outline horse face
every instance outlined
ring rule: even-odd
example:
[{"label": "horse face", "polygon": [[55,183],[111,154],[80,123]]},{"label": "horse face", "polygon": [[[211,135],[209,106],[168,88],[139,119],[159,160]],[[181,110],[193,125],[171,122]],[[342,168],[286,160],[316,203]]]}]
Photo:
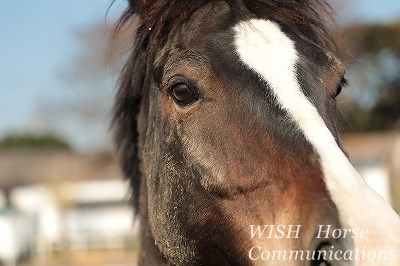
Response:
[{"label": "horse face", "polygon": [[[263,260],[266,250],[343,251],[366,247],[370,250],[379,247],[398,251],[399,241],[386,234],[385,223],[394,228],[400,228],[394,213],[363,182],[352,168],[340,146],[335,123],[336,102],[335,98],[343,79],[344,67],[328,52],[275,22],[248,17],[238,21],[226,3],[218,2],[205,5],[192,15],[189,21],[172,32],[164,48],[155,56],[153,88],[149,91],[147,110],[142,109],[138,122],[146,121],[146,127],[141,133],[142,171],[145,182],[146,211],[151,233],[157,246],[170,262],[177,265],[222,264],[248,265],[268,262],[274,265],[300,264],[298,260]],[[365,238],[348,233],[336,238],[331,232],[345,228],[369,231]],[[333,265],[346,265],[345,259],[316,258],[315,254],[310,257],[319,263],[326,261]],[[372,206],[383,221],[372,224],[368,206]],[[208,19],[217,16],[219,21]]]}]

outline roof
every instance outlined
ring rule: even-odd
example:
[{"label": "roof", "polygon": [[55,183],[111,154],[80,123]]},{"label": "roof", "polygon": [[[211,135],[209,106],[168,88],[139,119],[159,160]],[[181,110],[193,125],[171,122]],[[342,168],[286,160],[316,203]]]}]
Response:
[{"label": "roof", "polygon": [[349,154],[351,161],[361,163],[359,162],[372,161],[384,161],[388,160],[393,156],[395,147],[399,147],[400,139],[400,131],[389,131],[387,132],[361,133],[342,134],[342,142],[345,149]]},{"label": "roof", "polygon": [[110,179],[123,178],[116,160],[111,154],[81,154],[68,151],[50,151],[17,150],[13,151],[0,151],[0,188],[7,188],[20,185],[26,185],[38,183],[57,183],[65,181],[90,180],[95,179]]}]

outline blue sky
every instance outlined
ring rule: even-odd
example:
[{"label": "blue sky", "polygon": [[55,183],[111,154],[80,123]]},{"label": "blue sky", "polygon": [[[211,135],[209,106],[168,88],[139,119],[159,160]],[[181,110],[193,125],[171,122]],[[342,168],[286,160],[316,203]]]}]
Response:
[{"label": "blue sky", "polygon": [[[51,101],[55,97],[59,97],[66,85],[64,80],[60,79],[59,73],[71,60],[77,53],[80,47],[74,34],[79,30],[105,20],[106,11],[110,4],[110,0],[86,0],[82,1],[76,0],[63,1],[45,0],[32,1],[18,0],[7,0],[2,2],[0,10],[0,48],[0,88],[1,92],[0,103],[0,137],[10,133],[24,131],[39,105],[47,100]],[[122,9],[124,2],[119,0],[114,5],[107,19],[112,20]]]},{"label": "blue sky", "polygon": [[[6,134],[25,130],[37,107],[41,103],[57,98],[62,98],[62,92],[66,85],[59,75],[60,69],[68,65],[79,49],[79,44],[73,34],[78,30],[90,26],[105,19],[105,14],[111,0],[73,0],[65,1],[43,0],[30,1],[22,0],[3,0],[0,9],[0,87],[1,92],[0,101],[0,138]],[[378,21],[385,22],[400,18],[400,1],[390,0],[353,0],[354,4],[348,5],[350,0],[340,0],[347,5],[340,14],[344,21]],[[115,5],[108,19],[115,17],[122,9],[125,4],[123,0],[119,0]],[[73,142],[77,142],[73,135],[69,138]]]},{"label": "blue sky", "polygon": [[347,19],[351,21],[384,22],[396,20],[400,19],[400,1],[396,0],[342,0],[350,3],[347,11],[346,12],[349,17]]}]

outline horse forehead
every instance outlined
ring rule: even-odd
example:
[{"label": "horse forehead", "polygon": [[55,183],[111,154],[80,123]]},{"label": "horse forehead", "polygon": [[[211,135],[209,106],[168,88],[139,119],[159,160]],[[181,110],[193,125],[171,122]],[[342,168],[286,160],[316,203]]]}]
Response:
[{"label": "horse forehead", "polygon": [[[343,74],[344,68],[340,61],[330,52],[319,46],[296,35],[292,35],[284,31],[279,24],[270,20],[260,19],[252,19],[240,22],[233,27],[234,36],[233,39],[235,51],[239,58],[240,63],[254,72],[257,73],[261,80],[268,85],[264,88],[270,90],[275,94],[278,101],[282,107],[287,106],[292,107],[301,113],[310,114],[310,108],[317,111],[324,120],[328,119],[325,112],[321,112],[319,104],[326,104],[322,102],[329,98],[329,90],[333,90]],[[308,74],[303,76],[305,70]],[[294,120],[301,123],[302,118],[298,121]]]}]

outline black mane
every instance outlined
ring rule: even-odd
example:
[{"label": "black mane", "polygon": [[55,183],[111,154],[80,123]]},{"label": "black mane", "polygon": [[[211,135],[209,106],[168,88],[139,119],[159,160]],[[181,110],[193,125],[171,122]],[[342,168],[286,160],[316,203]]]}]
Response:
[{"label": "black mane", "polygon": [[[134,37],[134,48],[124,68],[120,78],[120,84],[114,105],[113,118],[114,137],[125,177],[130,180],[133,194],[132,199],[135,207],[138,208],[138,202],[140,183],[140,174],[138,152],[138,127],[136,119],[140,108],[141,99],[146,97],[151,78],[153,61],[156,51],[160,49],[174,27],[178,27],[183,23],[201,6],[212,1],[208,0],[174,0],[166,1],[162,0],[144,1],[129,0],[129,6],[120,19],[115,30],[117,30],[139,17],[139,26]],[[226,0],[235,12],[235,16],[239,21],[242,15],[239,7],[244,5],[256,18],[264,18],[276,21],[289,28],[295,33],[322,47],[329,49],[333,45],[332,33],[330,29],[332,19],[332,11],[326,0]]]}]

